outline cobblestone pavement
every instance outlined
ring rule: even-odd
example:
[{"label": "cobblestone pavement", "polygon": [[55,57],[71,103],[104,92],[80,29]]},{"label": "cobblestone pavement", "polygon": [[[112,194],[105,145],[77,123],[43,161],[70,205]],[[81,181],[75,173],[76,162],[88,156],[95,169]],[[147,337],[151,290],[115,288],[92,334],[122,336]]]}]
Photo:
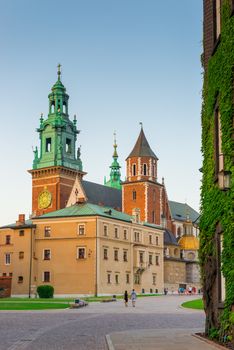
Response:
[{"label": "cobblestone pavement", "polygon": [[126,309],[122,300],[111,303],[90,303],[88,307],[82,309],[37,311],[0,311],[0,350],[28,349],[33,350],[61,350],[66,349],[73,350],[104,350],[108,349],[106,341],[105,335],[115,332],[146,329],[150,330],[155,329],[168,329],[168,333],[172,329],[188,329],[188,333],[191,329],[202,329],[204,326],[204,315],[203,311],[184,309],[179,306],[183,301],[191,299],[191,296],[163,296],[159,297],[138,298],[136,308],[130,306]]}]

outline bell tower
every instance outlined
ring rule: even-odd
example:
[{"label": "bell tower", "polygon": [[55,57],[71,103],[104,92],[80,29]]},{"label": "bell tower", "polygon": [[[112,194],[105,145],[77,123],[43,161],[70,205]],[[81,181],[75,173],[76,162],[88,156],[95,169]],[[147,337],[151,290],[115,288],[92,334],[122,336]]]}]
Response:
[{"label": "bell tower", "polygon": [[126,160],[127,167],[126,181],[122,183],[122,210],[129,215],[133,215],[133,213],[137,208],[140,221],[161,225],[165,227],[170,225],[170,215],[168,209],[169,208],[164,183],[160,184],[157,180],[157,166],[158,158],[152,150],[148,142],[144,133],[142,123],[140,133],[133,149]]},{"label": "bell tower", "polygon": [[82,178],[84,174],[80,157],[80,148],[76,149],[76,142],[79,131],[77,127],[76,115],[73,121],[69,120],[68,107],[68,103],[69,97],[64,86],[61,81],[61,65],[58,64],[57,81],[53,86],[49,95],[49,111],[47,119],[41,114],[39,127],[37,131],[39,134],[40,144],[39,151],[37,146],[34,151],[33,169],[28,171],[32,176],[32,211],[33,215],[40,215],[47,212],[57,210],[65,207],[76,177],[77,176]]}]

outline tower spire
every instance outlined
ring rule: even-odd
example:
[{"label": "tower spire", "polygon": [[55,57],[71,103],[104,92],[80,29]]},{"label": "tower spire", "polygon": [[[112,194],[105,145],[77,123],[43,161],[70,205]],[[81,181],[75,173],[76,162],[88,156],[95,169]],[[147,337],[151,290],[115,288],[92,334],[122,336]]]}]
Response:
[{"label": "tower spire", "polygon": [[120,169],[121,167],[118,162],[117,146],[116,137],[116,132],[114,132],[114,146],[113,144],[114,150],[113,157],[113,161],[110,167],[111,171],[110,172],[110,180],[106,182],[105,180],[104,183],[104,184],[109,187],[112,187],[117,189],[121,189],[121,176]]}]

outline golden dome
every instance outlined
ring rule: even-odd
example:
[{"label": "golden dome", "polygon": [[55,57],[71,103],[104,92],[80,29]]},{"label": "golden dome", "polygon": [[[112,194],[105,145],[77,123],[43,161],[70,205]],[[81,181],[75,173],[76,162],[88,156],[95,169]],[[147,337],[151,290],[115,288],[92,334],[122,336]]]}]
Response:
[{"label": "golden dome", "polygon": [[181,237],[178,242],[181,248],[181,249],[186,250],[198,250],[199,248],[199,239],[192,235],[185,235]]}]

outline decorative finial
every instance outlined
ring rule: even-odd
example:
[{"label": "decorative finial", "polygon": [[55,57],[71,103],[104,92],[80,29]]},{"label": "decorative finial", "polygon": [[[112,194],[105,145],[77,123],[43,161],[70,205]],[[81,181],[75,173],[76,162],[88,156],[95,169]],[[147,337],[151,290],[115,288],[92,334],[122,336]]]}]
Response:
[{"label": "decorative finial", "polygon": [[117,149],[116,136],[116,132],[115,130],[113,136],[114,134],[114,146],[113,144],[114,148],[114,152],[113,156],[114,158],[118,158]]},{"label": "decorative finial", "polygon": [[76,125],[77,121],[76,114],[74,114],[73,124]]},{"label": "decorative finial", "polygon": [[138,123],[141,125],[141,131],[143,128],[143,123],[141,122]]},{"label": "decorative finial", "polygon": [[44,120],[43,117],[43,113],[41,113],[40,120],[40,122],[41,126]]},{"label": "decorative finial", "polygon": [[57,67],[58,69],[57,73],[58,75],[58,80],[60,80],[61,72],[61,64],[59,63]]}]

